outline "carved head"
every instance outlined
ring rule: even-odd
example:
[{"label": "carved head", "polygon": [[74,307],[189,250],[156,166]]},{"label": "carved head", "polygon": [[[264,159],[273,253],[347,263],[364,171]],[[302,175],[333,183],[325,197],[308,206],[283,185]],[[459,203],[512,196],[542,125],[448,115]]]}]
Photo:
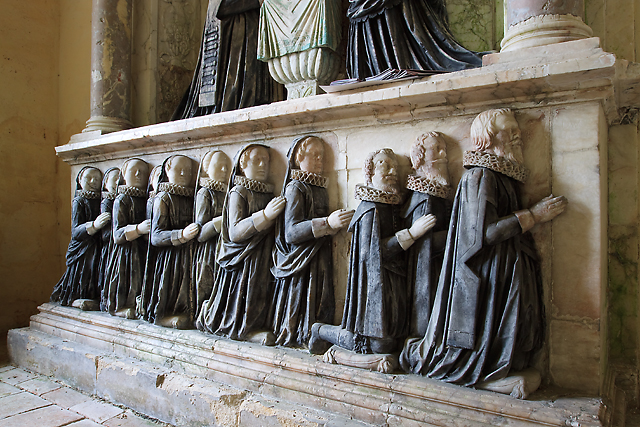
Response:
[{"label": "carved head", "polygon": [[304,171],[322,175],[324,168],[324,143],[319,137],[309,136],[300,141],[297,146],[295,154],[295,163],[298,168]]},{"label": "carved head", "polygon": [[162,165],[156,165],[152,170],[149,177],[149,181],[151,185],[152,189],[152,191],[157,191],[157,189],[162,169]]},{"label": "carved head", "polygon": [[249,148],[243,152],[240,158],[239,163],[240,168],[245,176],[247,178],[259,181],[267,181],[269,173],[269,169],[270,157],[268,149],[265,146],[257,145]]},{"label": "carved head", "polygon": [[202,167],[210,179],[221,182],[226,182],[230,168],[230,161],[227,155],[221,151],[208,151],[202,159]]},{"label": "carved head", "polygon": [[485,111],[479,114],[474,120],[471,126],[471,138],[477,151],[488,152],[515,162],[519,164],[523,164],[523,159],[520,129],[515,117],[510,109],[496,109]]},{"label": "carved head", "polygon": [[101,171],[96,168],[92,167],[84,167],[80,172],[77,180],[82,190],[86,191],[99,192],[102,179],[102,175]]},{"label": "carved head", "polygon": [[148,164],[143,160],[136,158],[126,160],[122,167],[122,175],[127,186],[143,189],[147,186],[148,176]]},{"label": "carved head", "polygon": [[120,169],[116,168],[110,168],[105,173],[102,186],[104,191],[111,193],[116,193],[118,184],[120,177]]},{"label": "carved head", "polygon": [[180,155],[175,155],[167,160],[165,167],[165,172],[170,183],[188,187],[191,183],[192,175],[192,160],[186,156]]},{"label": "carved head", "polygon": [[418,137],[411,147],[410,156],[413,167],[419,177],[428,178],[446,185],[449,178],[446,145],[443,135],[439,132],[428,132]]},{"label": "carved head", "polygon": [[397,193],[399,191],[397,171],[398,165],[397,159],[395,154],[390,148],[384,148],[369,154],[365,161],[363,170],[365,177],[366,184],[380,190],[384,191]]}]

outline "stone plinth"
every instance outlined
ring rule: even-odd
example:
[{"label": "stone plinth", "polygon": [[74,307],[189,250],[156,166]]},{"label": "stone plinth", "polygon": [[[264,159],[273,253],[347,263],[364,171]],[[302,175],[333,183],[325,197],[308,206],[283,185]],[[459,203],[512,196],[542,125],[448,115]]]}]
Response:
[{"label": "stone plinth", "polygon": [[[103,169],[120,165],[127,157],[140,156],[155,166],[170,154],[181,153],[198,160],[214,146],[231,157],[244,143],[266,143],[272,148],[271,180],[279,189],[282,183],[287,150],[295,136],[312,133],[323,138],[329,147],[325,166],[329,179],[330,208],[355,208],[359,202],[353,198],[355,184],[362,182],[361,167],[366,154],[374,149],[389,147],[401,156],[401,174],[409,170],[408,149],[417,136],[428,131],[441,131],[445,136],[452,179],[456,184],[462,173],[462,153],[470,148],[469,127],[476,114],[490,108],[511,107],[522,131],[525,165],[532,173],[521,190],[526,206],[551,193],[569,198],[569,209],[552,223],[534,227],[533,234],[541,259],[547,326],[544,348],[535,361],[544,385],[579,391],[584,396],[614,397],[609,385],[616,382],[609,368],[607,277],[609,234],[608,153],[609,124],[620,118],[620,108],[640,105],[640,69],[602,51],[594,38],[486,56],[483,68],[382,85],[377,90],[356,90],[339,94],[321,95],[202,117],[122,131],[58,147],[57,154],[72,166],[72,176],[87,163]],[[341,315],[347,278],[349,233],[342,231],[334,237],[334,275],[337,323]],[[411,413],[433,397],[414,397],[402,401],[402,411]],[[377,375],[370,380],[385,390],[397,379]],[[268,349],[281,357],[299,353],[278,349]],[[177,338],[174,331],[156,329],[158,335]],[[365,396],[380,394],[380,390],[367,389]],[[212,339],[196,332],[189,332],[194,338]],[[404,381],[424,381],[420,377],[402,377]],[[351,388],[340,389],[345,396],[351,394]],[[326,409],[333,412],[335,407],[327,404]],[[316,387],[311,380],[306,387]]]},{"label": "stone plinth", "polygon": [[392,425],[473,426],[555,426],[578,425],[585,427],[602,425],[600,418],[605,410],[599,398],[565,397],[555,394],[551,405],[548,396],[539,396],[536,401],[522,401],[498,394],[456,386],[412,375],[388,375],[324,363],[320,357],[294,350],[274,348],[217,338],[194,331],[169,330],[140,321],[127,320],[100,313],[85,313],[75,309],[46,304],[40,307],[40,314],[32,317],[31,328],[10,331],[9,340],[12,359],[28,369],[60,378],[76,387],[168,422],[184,425],[246,425],[229,420],[239,416],[272,417],[271,425],[319,425],[340,426]]}]

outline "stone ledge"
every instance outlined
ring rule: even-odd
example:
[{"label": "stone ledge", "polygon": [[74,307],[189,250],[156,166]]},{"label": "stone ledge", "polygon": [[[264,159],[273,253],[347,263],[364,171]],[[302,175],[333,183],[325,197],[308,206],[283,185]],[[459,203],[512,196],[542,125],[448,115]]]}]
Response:
[{"label": "stone ledge", "polygon": [[[60,377],[83,389],[100,386],[100,373],[105,371],[99,360],[127,359],[119,365],[109,362],[110,369],[122,369],[169,372],[173,375],[196,377],[217,384],[214,388],[229,387],[257,395],[264,399],[281,400],[295,406],[300,413],[311,410],[326,412],[375,425],[512,426],[529,425],[560,426],[572,425],[591,426],[603,425],[598,419],[605,408],[598,398],[548,398],[532,396],[537,400],[521,401],[502,395],[460,387],[412,375],[388,375],[324,363],[320,358],[297,350],[264,347],[249,343],[232,341],[193,331],[170,330],[142,322],[117,318],[101,313],[89,313],[52,304],[45,304],[40,307],[41,313],[32,317],[31,328],[9,331],[10,352],[14,363],[45,374]],[[120,396],[118,402],[136,408],[135,404]],[[142,387],[138,392],[147,395],[156,389]],[[135,398],[140,401],[153,400],[153,395]],[[162,414],[148,413],[163,420]]]}]

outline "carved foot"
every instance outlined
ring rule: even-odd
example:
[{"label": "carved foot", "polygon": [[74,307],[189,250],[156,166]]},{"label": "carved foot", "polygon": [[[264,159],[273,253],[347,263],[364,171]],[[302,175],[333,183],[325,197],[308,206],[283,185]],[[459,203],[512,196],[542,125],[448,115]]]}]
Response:
[{"label": "carved foot", "polygon": [[266,346],[274,346],[276,339],[275,335],[269,331],[259,331],[261,332],[256,332],[248,334],[246,341],[259,344]]},{"label": "carved foot", "polygon": [[485,383],[476,384],[476,388],[503,394],[508,394],[517,399],[526,399],[529,395],[537,390],[541,382],[541,377],[539,372],[531,367],[522,371],[512,373],[507,377],[500,380],[484,382]]},{"label": "carved foot", "polygon": [[164,327],[172,328],[177,329],[190,329],[192,326],[187,315],[178,315],[174,316],[168,316],[160,319],[155,322]]},{"label": "carved foot", "polygon": [[310,354],[324,354],[330,348],[332,344],[322,339],[319,334],[319,329],[325,324],[321,323],[316,323],[312,325],[312,327],[308,346]]},{"label": "carved foot", "polygon": [[77,308],[83,311],[99,311],[100,309],[99,302],[94,300],[88,299],[78,299],[73,301],[72,306],[73,307]]},{"label": "carved foot", "polygon": [[393,373],[398,367],[398,356],[391,354],[360,354],[349,351],[334,345],[324,355],[323,360],[328,363],[337,364],[359,368],[373,370],[383,373]]},{"label": "carved foot", "polygon": [[124,318],[129,319],[135,319],[136,317],[136,313],[134,308],[126,308],[118,310],[114,313],[115,316]]}]

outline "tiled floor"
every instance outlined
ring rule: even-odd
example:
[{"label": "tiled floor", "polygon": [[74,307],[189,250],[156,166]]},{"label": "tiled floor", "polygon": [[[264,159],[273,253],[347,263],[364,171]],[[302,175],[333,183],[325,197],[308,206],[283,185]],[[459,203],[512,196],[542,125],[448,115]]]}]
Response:
[{"label": "tiled floor", "polygon": [[27,426],[42,427],[93,427],[97,426],[116,427],[149,427],[172,426],[143,418],[130,411],[84,394],[51,379],[13,366],[0,364],[0,427],[23,427]]}]

